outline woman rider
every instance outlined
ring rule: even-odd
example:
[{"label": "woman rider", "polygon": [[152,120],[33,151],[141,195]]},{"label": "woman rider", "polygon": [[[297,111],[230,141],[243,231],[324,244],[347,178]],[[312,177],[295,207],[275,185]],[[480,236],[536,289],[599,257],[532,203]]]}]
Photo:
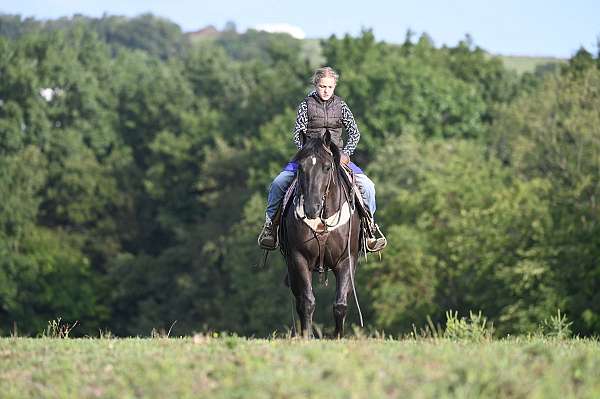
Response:
[{"label": "woman rider", "polygon": [[[376,209],[374,184],[349,158],[353,153],[360,138],[360,134],[352,113],[346,103],[334,93],[339,75],[330,67],[324,67],[316,70],[313,76],[312,82],[315,88],[300,104],[298,108],[294,131],[294,140],[297,147],[301,150],[303,135],[319,134],[329,130],[332,140],[341,150],[341,163],[349,166],[354,172],[356,182],[362,194],[365,203],[372,216]],[[270,250],[275,249],[277,245],[276,230],[273,220],[287,190],[294,178],[298,165],[294,161],[286,165],[282,172],[278,175],[270,186],[266,214],[266,221],[258,238],[259,247]],[[369,221],[371,236],[367,238],[367,250],[374,252],[379,251],[385,247],[386,241],[374,221]],[[342,125],[346,131],[348,136],[347,144],[343,145],[342,136]]]}]

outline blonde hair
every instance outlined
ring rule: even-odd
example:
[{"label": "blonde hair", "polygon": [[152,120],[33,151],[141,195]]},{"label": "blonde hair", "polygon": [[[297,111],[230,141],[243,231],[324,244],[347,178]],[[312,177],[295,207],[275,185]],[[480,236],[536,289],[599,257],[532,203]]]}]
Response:
[{"label": "blonde hair", "polygon": [[335,79],[336,85],[339,78],[339,74],[333,69],[330,67],[326,66],[316,69],[315,71],[312,78],[312,82],[314,86],[317,86],[320,80],[325,77],[332,77]]}]

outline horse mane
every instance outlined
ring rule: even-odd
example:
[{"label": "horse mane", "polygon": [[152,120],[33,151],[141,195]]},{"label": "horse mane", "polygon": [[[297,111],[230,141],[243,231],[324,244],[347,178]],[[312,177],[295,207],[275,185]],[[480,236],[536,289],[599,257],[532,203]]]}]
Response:
[{"label": "horse mane", "polygon": [[292,161],[296,162],[304,159],[310,156],[316,156],[322,159],[329,159],[331,155],[327,151],[327,147],[333,156],[335,165],[339,165],[341,156],[340,151],[336,145],[330,142],[328,143],[320,137],[316,138],[310,138],[305,142],[303,146],[296,154],[293,158]]}]

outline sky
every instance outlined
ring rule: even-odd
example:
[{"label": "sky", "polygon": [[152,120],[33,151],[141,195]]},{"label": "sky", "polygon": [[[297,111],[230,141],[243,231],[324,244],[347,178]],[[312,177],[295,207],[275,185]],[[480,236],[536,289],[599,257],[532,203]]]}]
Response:
[{"label": "sky", "polygon": [[372,29],[377,39],[393,43],[403,43],[408,29],[420,34],[427,33],[437,46],[445,45],[454,46],[469,33],[475,44],[494,54],[544,56],[569,58],[582,46],[596,55],[600,31],[600,0],[425,0],[414,1],[352,0],[298,0],[294,1],[276,0],[195,0],[13,0],[0,0],[0,13],[13,14],[40,19],[50,19],[77,14],[99,17],[103,14],[133,16],[149,12],[175,22],[185,31],[194,31],[211,24],[221,30],[229,20],[234,22],[239,32],[259,26],[264,27],[274,24],[289,24],[309,38],[326,38],[333,34],[340,36],[347,34],[356,36],[364,29]]}]

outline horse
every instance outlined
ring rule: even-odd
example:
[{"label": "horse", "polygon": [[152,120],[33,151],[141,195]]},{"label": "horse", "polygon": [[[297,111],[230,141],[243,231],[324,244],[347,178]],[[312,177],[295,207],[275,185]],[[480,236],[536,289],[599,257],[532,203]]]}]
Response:
[{"label": "horse", "polygon": [[313,272],[326,273],[329,269],[334,273],[336,281],[336,293],[333,311],[335,322],[334,337],[341,338],[344,332],[344,326],[347,310],[347,298],[350,290],[354,288],[354,280],[361,239],[361,223],[359,213],[355,211],[354,197],[351,185],[343,176],[339,150],[327,132],[323,137],[307,138],[302,148],[292,159],[298,163],[296,191],[293,199],[284,210],[279,231],[280,248],[287,265],[287,282],[295,298],[296,310],[300,320],[302,338],[313,338],[312,321],[315,305],[315,298],[312,285],[312,276]]}]

